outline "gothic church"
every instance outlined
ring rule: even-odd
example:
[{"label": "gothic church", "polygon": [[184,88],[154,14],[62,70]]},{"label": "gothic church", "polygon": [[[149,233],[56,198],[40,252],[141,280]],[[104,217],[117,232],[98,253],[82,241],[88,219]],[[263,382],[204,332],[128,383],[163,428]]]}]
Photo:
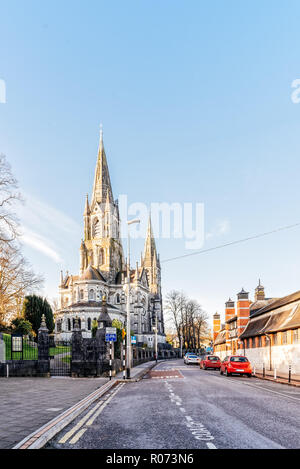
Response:
[{"label": "gothic church", "polygon": [[[106,156],[103,141],[103,135],[101,130],[98,154],[91,200],[86,197],[84,213],[84,238],[81,243],[80,250],[80,271],[78,275],[61,274],[59,293],[60,302],[59,309],[55,314],[55,335],[57,340],[68,340],[71,336],[75,321],[77,316],[84,337],[91,337],[93,321],[98,319],[101,309],[103,295],[106,299],[108,313],[111,320],[118,319],[125,327],[126,323],[127,280],[127,270],[120,233],[120,219],[117,200],[114,200]],[[154,334],[156,322],[158,329],[158,347],[164,347],[165,339],[161,289],[161,268],[151,224],[150,216],[145,242],[144,253],[141,257],[140,265],[136,262],[136,268],[130,270],[131,331],[137,336],[137,344],[141,346],[146,344],[149,348],[154,348],[155,339]]]}]

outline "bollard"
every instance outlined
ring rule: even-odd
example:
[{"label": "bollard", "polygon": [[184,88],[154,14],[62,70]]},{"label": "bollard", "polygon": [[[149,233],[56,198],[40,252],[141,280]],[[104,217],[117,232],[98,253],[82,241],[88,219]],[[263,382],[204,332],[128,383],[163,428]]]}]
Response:
[{"label": "bollard", "polygon": [[6,377],[9,378],[9,366],[10,365],[6,364]]},{"label": "bollard", "polygon": [[263,377],[265,377],[265,363],[263,363]]},{"label": "bollard", "polygon": [[289,374],[288,381],[290,384],[291,380],[291,365],[289,365]]},{"label": "bollard", "polygon": [[275,366],[274,371],[274,380],[278,379],[277,378],[277,371]]},{"label": "bollard", "polygon": [[256,367],[254,366],[253,374],[255,377],[256,373]]}]

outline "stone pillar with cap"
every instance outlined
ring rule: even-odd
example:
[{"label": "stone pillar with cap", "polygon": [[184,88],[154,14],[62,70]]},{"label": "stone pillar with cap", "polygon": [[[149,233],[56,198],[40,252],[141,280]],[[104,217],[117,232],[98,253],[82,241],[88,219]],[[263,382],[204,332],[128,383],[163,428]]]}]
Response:
[{"label": "stone pillar with cap", "polygon": [[79,326],[79,319],[77,315],[75,318],[74,325],[72,333],[72,346],[71,369],[71,374],[73,377],[80,376],[84,375],[84,364],[85,360],[84,353],[84,346],[83,341],[82,332]]},{"label": "stone pillar with cap", "polygon": [[111,327],[112,323],[111,319],[107,311],[107,302],[106,297],[107,296],[103,295],[102,300],[102,305],[100,314],[98,320],[98,326],[96,334],[97,352],[97,365],[98,373],[101,374],[105,371],[108,364],[109,358],[109,344],[105,342],[106,327]]},{"label": "stone pillar with cap", "polygon": [[41,323],[40,327],[38,331],[38,374],[44,376],[49,376],[50,370],[49,346],[49,333],[46,323],[46,319],[44,313],[41,319]]}]

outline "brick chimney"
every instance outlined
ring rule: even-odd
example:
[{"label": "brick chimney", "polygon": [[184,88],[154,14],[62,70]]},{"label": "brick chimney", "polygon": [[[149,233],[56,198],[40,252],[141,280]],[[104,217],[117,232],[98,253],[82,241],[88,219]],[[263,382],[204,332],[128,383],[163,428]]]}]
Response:
[{"label": "brick chimney", "polygon": [[214,342],[218,334],[221,329],[221,321],[220,314],[216,313],[213,316],[213,340]]},{"label": "brick chimney", "polygon": [[229,337],[229,324],[227,324],[227,320],[228,320],[235,316],[235,303],[229,298],[227,302],[225,304],[225,319],[226,339],[226,348],[227,350],[231,350],[231,341]]},{"label": "brick chimney", "polygon": [[249,299],[249,293],[247,292],[242,288],[242,289],[237,295],[237,321],[238,337],[241,335],[245,328],[249,320],[250,312],[250,305],[251,303]]}]

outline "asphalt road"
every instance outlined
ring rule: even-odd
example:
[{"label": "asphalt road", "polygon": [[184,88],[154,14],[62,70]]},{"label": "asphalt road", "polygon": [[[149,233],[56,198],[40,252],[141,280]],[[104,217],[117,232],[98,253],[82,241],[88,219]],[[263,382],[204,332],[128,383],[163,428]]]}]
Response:
[{"label": "asphalt road", "polygon": [[[222,449],[231,448],[235,449],[300,448],[300,389],[257,379],[237,376],[226,377],[213,370],[201,370],[195,365],[185,366],[182,359],[160,363],[154,370],[166,371],[164,378],[154,376],[163,373],[153,373],[153,377],[134,383],[120,384],[69,425],[48,444],[47,448],[126,449]],[[174,373],[175,368],[179,377],[167,377]],[[167,372],[172,369],[173,373]]]}]

